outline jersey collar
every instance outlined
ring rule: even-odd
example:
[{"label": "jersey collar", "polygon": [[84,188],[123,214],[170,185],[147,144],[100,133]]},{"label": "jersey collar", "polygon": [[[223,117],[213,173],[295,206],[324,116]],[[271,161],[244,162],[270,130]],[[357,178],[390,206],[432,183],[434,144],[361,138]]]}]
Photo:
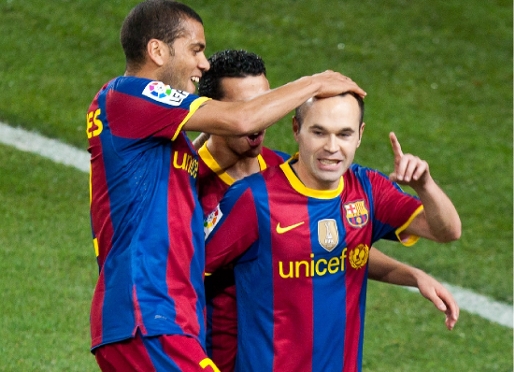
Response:
[{"label": "jersey collar", "polygon": [[297,153],[287,161],[279,166],[280,167],[294,190],[303,195],[309,197],[320,199],[332,199],[339,196],[342,192],[344,188],[344,180],[342,176],[339,183],[337,188],[333,190],[317,190],[306,187],[297,176],[290,165],[298,160],[298,153]]},{"label": "jersey collar", "polygon": [[[218,163],[209,151],[207,145],[206,141],[198,151],[199,156],[204,162],[223,182],[229,186],[233,184],[236,180],[225,171]],[[260,153],[257,158],[259,163],[260,170],[262,171],[266,169],[267,165],[264,159]]]}]

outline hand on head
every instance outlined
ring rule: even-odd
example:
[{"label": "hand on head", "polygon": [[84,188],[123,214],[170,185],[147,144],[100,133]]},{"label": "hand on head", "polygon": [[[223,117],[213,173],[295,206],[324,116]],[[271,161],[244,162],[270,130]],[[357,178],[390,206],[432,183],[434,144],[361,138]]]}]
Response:
[{"label": "hand on head", "polygon": [[321,88],[316,97],[320,98],[324,98],[333,96],[347,92],[353,92],[357,94],[362,97],[365,97],[367,93],[355,83],[352,79],[337,72],[330,70],[329,70],[313,75],[314,78],[318,80],[321,84]]}]

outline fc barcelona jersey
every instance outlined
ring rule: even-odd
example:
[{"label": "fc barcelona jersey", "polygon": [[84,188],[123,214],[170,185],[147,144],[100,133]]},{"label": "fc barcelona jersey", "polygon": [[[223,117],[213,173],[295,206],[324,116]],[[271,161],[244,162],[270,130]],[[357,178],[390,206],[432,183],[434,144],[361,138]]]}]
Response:
[{"label": "fc barcelona jersey", "polygon": [[92,231],[99,269],[99,277],[94,293],[91,312],[92,348],[130,338],[139,329],[143,335],[182,334],[197,338],[203,345],[205,336],[203,271],[205,262],[204,251],[203,215],[198,199],[196,185],[198,169],[198,156],[181,127],[206,99],[176,90],[160,82],[134,77],[119,77],[106,84],[95,97],[87,114],[87,133],[91,158],[90,186]]},{"label": "fc barcelona jersey", "polygon": [[413,245],[418,238],[414,236],[403,236],[402,232],[422,209],[419,199],[404,192],[379,172],[357,165],[352,165],[343,176],[337,190],[321,191],[306,188],[295,175],[288,162],[237,182],[230,188],[217,211],[219,221],[209,232],[206,249],[208,272],[235,260],[235,271],[238,306],[238,351],[236,363],[236,371],[361,371],[369,249],[378,239],[402,239],[405,245]]},{"label": "fc barcelona jersey", "polygon": [[[199,174],[198,178],[199,192],[199,196],[202,207],[206,215],[215,209],[228,189],[236,180],[227,173],[217,162],[209,151],[206,143],[198,150],[199,156]],[[290,157],[288,154],[278,151],[263,147],[260,154],[256,157],[259,163],[260,171],[263,171],[269,167],[281,164]]]},{"label": "fc barcelona jersey", "polygon": [[[237,347],[237,317],[235,285],[233,270],[227,267],[219,270],[212,274],[205,277],[207,313],[207,332],[206,345],[208,354],[221,371],[233,371]],[[198,178],[199,196],[205,215],[207,215],[216,208],[228,189],[236,180],[223,170],[209,151],[205,143],[199,150],[199,174]],[[257,158],[261,172],[269,167],[279,165],[289,158],[288,154],[263,147]],[[207,228],[212,221],[207,220],[205,223]]]}]

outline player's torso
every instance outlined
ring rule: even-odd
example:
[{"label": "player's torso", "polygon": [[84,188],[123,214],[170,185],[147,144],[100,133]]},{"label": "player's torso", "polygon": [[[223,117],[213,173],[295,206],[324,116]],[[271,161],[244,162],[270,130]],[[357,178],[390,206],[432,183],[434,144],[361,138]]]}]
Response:
[{"label": "player's torso", "polygon": [[[149,123],[153,114],[168,112],[169,118],[161,116],[161,120],[173,122],[174,108],[164,107],[137,94],[132,96],[127,93],[133,89],[143,91],[144,85],[136,88],[124,86],[121,93],[112,87],[98,95],[90,108],[93,126],[88,132],[91,156],[91,217],[94,235],[97,239],[99,263],[102,269],[92,309],[92,329],[94,345],[131,335],[136,326],[147,334],[182,333],[198,335],[202,326],[194,318],[201,318],[203,294],[204,247],[202,227],[203,217],[196,192],[196,182],[198,170],[198,157],[189,140],[176,124],[164,130],[165,134],[153,135],[153,129],[143,130],[144,125],[166,127],[163,123]],[[176,293],[165,284],[176,279],[183,282],[182,293]],[[173,320],[188,317],[192,320],[185,326]],[[119,103],[120,97],[134,102],[132,114],[128,108],[130,102]],[[141,109],[147,113],[148,121],[141,116]],[[155,302],[169,297],[156,308]],[[176,295],[183,300],[177,302],[171,299]],[[185,109],[176,108],[183,114]],[[171,141],[174,132],[176,137]]]},{"label": "player's torso", "polygon": [[[221,200],[228,189],[236,180],[221,168],[216,160],[208,150],[205,144],[199,151],[199,160],[198,191],[200,202],[206,216],[214,210]],[[261,172],[269,167],[278,165],[283,163],[285,155],[274,151],[263,146],[261,153],[255,160],[258,161]]]},{"label": "player's torso", "polygon": [[[368,196],[360,185],[345,186],[340,195],[321,193],[302,194],[294,190],[282,172],[277,169],[272,176],[270,171],[252,190],[257,209],[259,224],[259,242],[241,257],[236,267],[238,296],[242,306],[248,301],[252,314],[241,322],[251,331],[252,327],[248,320],[252,316],[263,318],[264,327],[258,330],[266,341],[256,348],[259,352],[242,355],[241,363],[258,363],[263,367],[272,366],[272,370],[343,370],[343,363],[355,366],[357,362],[344,354],[351,349],[356,356],[362,334],[366,286],[368,253],[371,245],[372,227]],[[259,343],[258,338],[246,337],[240,342]],[[273,357],[269,355],[270,350],[266,343],[274,343]],[[252,301],[253,296],[263,299],[257,306]],[[270,359],[267,363],[261,355],[267,355]],[[353,322],[346,324],[348,318]]]}]

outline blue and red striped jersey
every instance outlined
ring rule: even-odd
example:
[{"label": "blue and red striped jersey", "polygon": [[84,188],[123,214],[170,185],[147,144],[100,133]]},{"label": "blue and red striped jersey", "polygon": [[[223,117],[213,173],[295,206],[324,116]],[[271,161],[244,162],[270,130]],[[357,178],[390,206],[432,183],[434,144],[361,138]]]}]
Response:
[{"label": "blue and red striped jersey", "polygon": [[[221,371],[233,371],[235,362],[237,347],[237,311],[235,281],[232,267],[225,267],[205,277],[207,313],[207,335],[206,342],[208,355]],[[229,187],[234,183],[235,179],[223,170],[209,151],[205,143],[199,150],[199,174],[198,178],[199,196],[205,215],[207,215],[217,207]],[[263,147],[257,158],[261,171],[273,166],[281,164],[290,157],[288,154]]]},{"label": "blue and red striped jersey", "polygon": [[182,334],[197,338],[205,346],[205,306],[203,278],[205,260],[203,222],[203,215],[197,193],[198,155],[182,128],[189,118],[207,98],[176,90],[160,82],[134,77],[118,77],[105,85],[94,98],[87,114],[87,133],[91,158],[90,187],[91,204],[90,208],[93,239],[100,271],[92,302],[91,321],[92,348],[132,337],[138,329],[145,335]]},{"label": "blue and red striped jersey", "polygon": [[289,162],[237,182],[228,190],[217,211],[218,221],[208,233],[206,245],[206,271],[210,272],[235,260],[234,270],[236,281],[238,316],[238,348],[236,364],[236,371],[361,371],[369,249],[379,239],[402,239],[405,245],[413,245],[419,237],[403,236],[402,232],[423,208],[418,198],[407,194],[377,171],[353,164],[342,177],[338,189],[327,191],[312,190],[304,186],[292,170]]},{"label": "blue and red striped jersey", "polygon": [[[228,189],[236,180],[226,172],[216,161],[208,149],[206,143],[198,150],[199,156],[199,173],[198,177],[199,193],[200,202],[205,213],[207,215],[215,209]],[[261,172],[269,167],[279,165],[291,157],[283,152],[263,147],[260,154],[257,157]]]}]

